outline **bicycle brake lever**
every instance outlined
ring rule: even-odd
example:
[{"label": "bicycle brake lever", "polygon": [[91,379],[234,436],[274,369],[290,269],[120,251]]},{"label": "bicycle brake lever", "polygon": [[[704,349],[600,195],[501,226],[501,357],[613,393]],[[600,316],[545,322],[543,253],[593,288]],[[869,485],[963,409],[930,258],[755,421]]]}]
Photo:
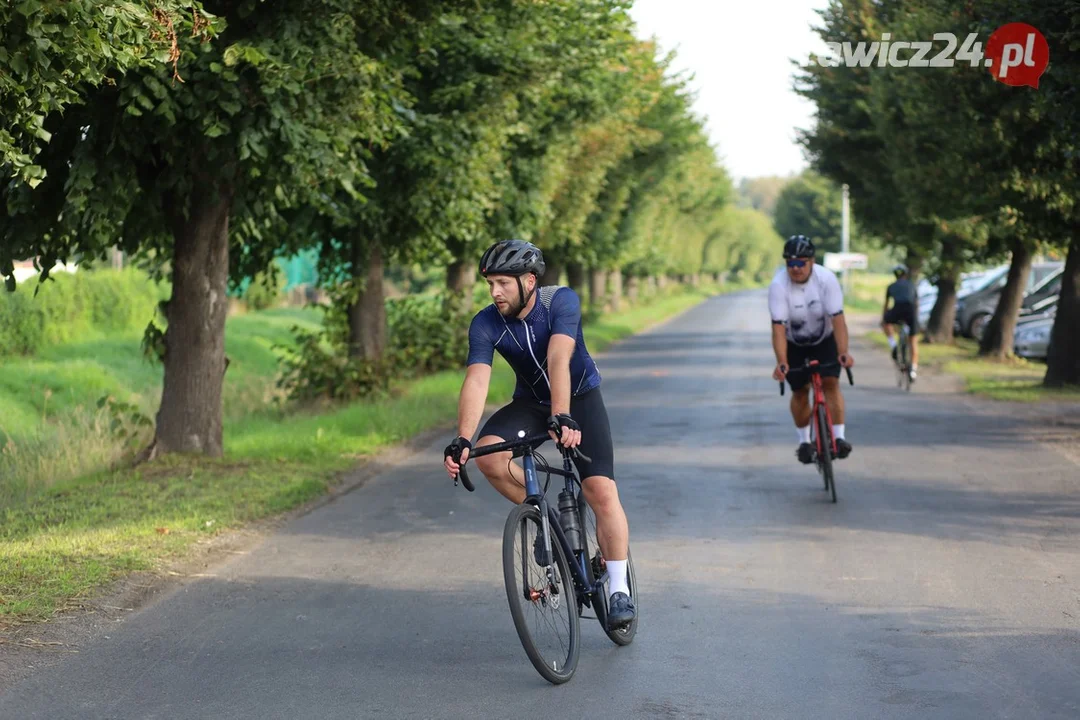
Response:
[{"label": "bicycle brake lever", "polygon": [[460,479],[462,485],[470,492],[475,492],[475,487],[468,475],[464,465],[465,464],[460,465],[458,475],[454,477],[454,486],[457,487]]},{"label": "bicycle brake lever", "polygon": [[592,463],[592,459],[588,456],[581,452],[577,447],[572,449],[572,453],[577,457],[585,461],[585,462]]}]

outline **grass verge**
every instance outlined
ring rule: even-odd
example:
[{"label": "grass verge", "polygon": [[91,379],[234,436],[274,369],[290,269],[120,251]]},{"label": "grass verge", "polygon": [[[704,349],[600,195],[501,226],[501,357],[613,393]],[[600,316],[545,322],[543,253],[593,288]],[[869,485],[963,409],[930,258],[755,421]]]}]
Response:
[{"label": "grass verge", "polygon": [[[56,612],[74,607],[95,590],[133,571],[157,571],[189,550],[194,543],[243,524],[292,509],[327,492],[338,475],[369,455],[425,430],[454,419],[462,372],[445,372],[396,386],[390,397],[314,414],[299,414],[278,418],[269,415],[242,417],[230,412],[225,431],[226,455],[224,459],[167,458],[132,469],[98,473],[61,481],[31,496],[0,508],[0,623],[49,619]],[[690,308],[712,293],[703,289],[685,291],[588,323],[586,333],[591,352],[600,352],[613,342]],[[489,396],[493,401],[511,396],[513,373],[498,357]],[[274,337],[260,337],[255,345],[268,351]],[[434,458],[433,473],[439,472]]]},{"label": "grass verge", "polygon": [[[1004,362],[1000,362],[979,358],[977,342],[966,338],[958,338],[955,345],[939,345],[920,343],[919,348],[920,371],[927,368],[961,376],[968,392],[1000,401],[1018,402],[1073,401],[1080,400],[1080,388],[1052,389],[1043,387],[1042,382],[1046,372],[1046,365],[1017,358]],[[887,339],[881,331],[876,330],[867,334],[868,339],[886,350],[889,346]]]},{"label": "grass verge", "polygon": [[855,271],[853,275],[851,292],[845,295],[845,308],[855,311],[880,313],[883,307],[885,294],[888,287],[895,279],[892,275],[867,273]]},{"label": "grass verge", "polygon": [[[97,405],[100,398],[108,396],[130,403],[151,418],[161,397],[162,367],[145,361],[140,350],[141,335],[129,332],[47,348],[32,358],[6,358],[0,366],[0,507],[25,500],[45,485],[78,477],[115,463],[124,454],[125,446],[116,437],[111,425],[115,415]],[[317,328],[321,318],[316,310],[280,309],[228,318],[225,348],[231,362],[224,386],[223,404],[227,421],[241,419],[268,406],[277,391],[274,384],[278,360],[273,344],[291,342],[290,326]]]}]

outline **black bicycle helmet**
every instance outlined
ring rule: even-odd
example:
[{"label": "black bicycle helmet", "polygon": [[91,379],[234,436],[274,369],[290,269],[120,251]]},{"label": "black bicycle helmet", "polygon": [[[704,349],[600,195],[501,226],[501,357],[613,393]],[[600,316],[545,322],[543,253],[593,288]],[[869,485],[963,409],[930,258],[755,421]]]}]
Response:
[{"label": "black bicycle helmet", "polygon": [[485,277],[489,275],[503,275],[520,276],[530,272],[541,278],[546,268],[542,253],[536,246],[529,242],[517,239],[511,239],[498,242],[489,248],[483,255],[480,261],[479,268],[480,274]]},{"label": "black bicycle helmet", "polygon": [[809,238],[803,235],[793,235],[787,241],[784,246],[783,255],[785,259],[792,258],[811,258],[815,256],[816,252],[816,248]]},{"label": "black bicycle helmet", "polygon": [[906,265],[902,264],[898,264],[893,267],[893,272],[895,277],[899,278],[908,274],[909,271]]}]

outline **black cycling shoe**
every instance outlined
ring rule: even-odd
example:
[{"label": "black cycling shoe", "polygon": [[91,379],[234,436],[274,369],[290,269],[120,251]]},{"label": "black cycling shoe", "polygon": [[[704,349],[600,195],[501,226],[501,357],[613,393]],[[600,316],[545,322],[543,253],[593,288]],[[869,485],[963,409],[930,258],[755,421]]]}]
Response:
[{"label": "black cycling shoe", "polygon": [[809,443],[801,443],[797,449],[797,457],[802,464],[812,464],[814,461],[814,447]]},{"label": "black cycling shoe", "polygon": [[541,567],[546,567],[552,564],[551,560],[544,561],[548,558],[543,541],[543,536],[538,533],[534,541],[534,561]]},{"label": "black cycling shoe", "polygon": [[840,459],[847,458],[850,454],[853,446],[844,439],[837,438],[836,441],[837,454]]},{"label": "black cycling shoe", "polygon": [[609,630],[616,630],[624,628],[633,621],[636,615],[636,609],[633,600],[626,594],[622,592],[616,592],[610,597],[607,615],[608,627]]}]

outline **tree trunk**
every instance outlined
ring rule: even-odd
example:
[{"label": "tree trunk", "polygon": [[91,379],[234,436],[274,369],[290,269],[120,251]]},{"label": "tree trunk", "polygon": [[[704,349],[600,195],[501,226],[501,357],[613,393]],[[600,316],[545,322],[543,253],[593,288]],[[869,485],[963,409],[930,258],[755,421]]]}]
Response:
[{"label": "tree trunk", "polygon": [[1006,285],[1002,291],[997,307],[986,329],[980,344],[979,355],[1002,360],[1012,356],[1014,344],[1013,339],[1023,297],[1028,285],[1033,258],[1031,247],[1021,240],[1014,240],[1011,261]]},{"label": "tree trunk", "polygon": [[937,284],[938,294],[929,318],[925,334],[928,341],[937,344],[952,344],[954,340],[954,327],[956,314],[957,290],[959,267],[943,268]]},{"label": "tree trunk", "polygon": [[1050,336],[1050,351],[1047,356],[1047,373],[1041,383],[1049,388],[1061,388],[1065,385],[1080,385],[1080,227],[1075,227],[1072,231],[1072,243],[1069,247],[1069,253],[1065,260],[1065,271],[1062,277],[1062,293],[1057,302],[1057,313]]},{"label": "tree trunk", "polygon": [[381,244],[374,241],[369,243],[358,240],[353,240],[353,282],[363,284],[355,302],[348,308],[349,336],[349,356],[353,358],[377,359],[382,357],[386,346],[386,322],[385,299],[383,284],[383,258]]},{"label": "tree trunk", "polygon": [[937,285],[938,294],[930,315],[925,333],[926,340],[931,343],[950,344],[954,343],[954,329],[956,317],[957,290],[961,268],[959,253],[961,242],[960,238],[947,234],[941,241],[941,263]]},{"label": "tree trunk", "polygon": [[572,288],[579,297],[583,294],[585,287],[585,269],[580,263],[570,263],[567,267],[567,282],[569,287]]},{"label": "tree trunk", "polygon": [[564,270],[564,266],[555,254],[545,252],[544,257],[546,268],[544,276],[539,279],[539,284],[543,286],[556,286],[560,284],[560,280]]},{"label": "tree trunk", "polygon": [[1073,239],[1066,259],[1056,317],[1052,330],[1044,386],[1058,388],[1067,385],[1080,385],[1080,227],[1074,227],[1072,235]]},{"label": "tree trunk", "polygon": [[639,277],[635,275],[630,275],[625,279],[626,289],[626,295],[628,300],[632,305],[637,303],[640,296],[640,288],[641,282]]},{"label": "tree trunk", "polygon": [[223,454],[222,425],[222,390],[227,361],[225,353],[225,325],[228,309],[227,283],[229,270],[229,218],[232,202],[231,191],[219,193],[209,187],[193,193],[189,215],[185,218],[180,211],[168,209],[174,239],[172,289],[166,312],[168,325],[165,335],[164,382],[154,441],[144,454],[146,460],[167,453],[198,453],[216,457]]},{"label": "tree trunk", "polygon": [[917,285],[919,281],[924,261],[923,255],[921,251],[909,248],[906,253],[905,264],[908,269],[908,275],[909,279],[913,285]]},{"label": "tree trunk", "polygon": [[607,298],[606,284],[607,278],[607,271],[596,269],[592,269],[589,274],[590,278],[590,305],[593,311],[599,313],[604,311]]},{"label": "tree trunk", "polygon": [[610,292],[609,306],[612,312],[617,312],[621,309],[623,293],[623,275],[620,269],[610,271],[608,280],[609,294]]},{"label": "tree trunk", "polygon": [[667,288],[668,282],[668,276],[665,274],[661,274],[656,277],[656,288],[661,291]]},{"label": "tree trunk", "polygon": [[445,302],[447,309],[466,315],[471,312],[474,302],[474,287],[477,275],[477,269],[476,264],[467,260],[456,260],[447,266],[447,293]]}]

